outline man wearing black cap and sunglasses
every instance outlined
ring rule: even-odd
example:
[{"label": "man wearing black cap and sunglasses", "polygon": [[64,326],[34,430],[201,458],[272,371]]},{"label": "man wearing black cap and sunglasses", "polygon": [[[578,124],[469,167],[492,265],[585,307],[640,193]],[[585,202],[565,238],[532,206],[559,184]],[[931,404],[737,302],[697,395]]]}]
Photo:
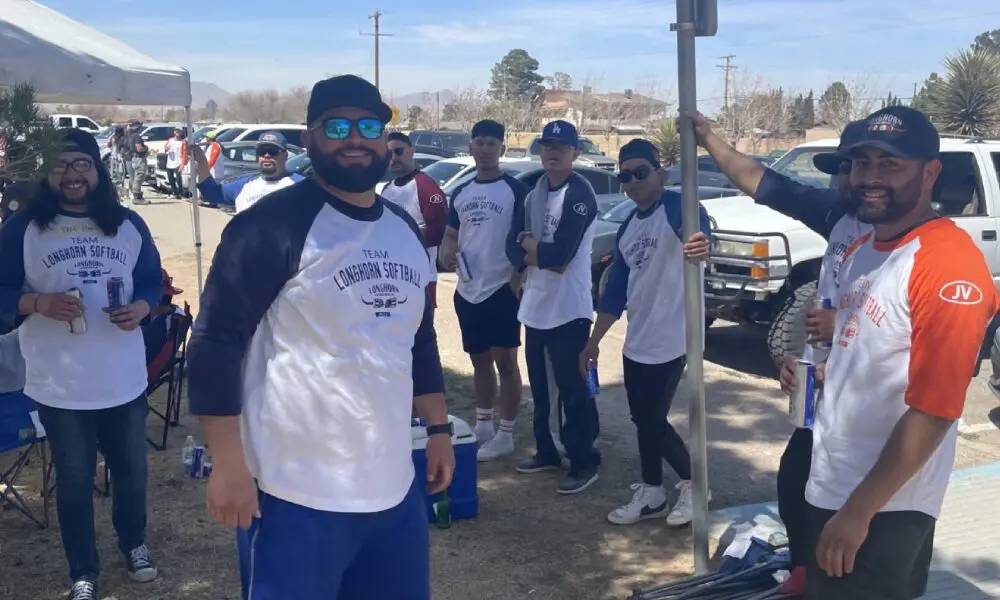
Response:
[{"label": "man wearing black cap and sunglasses", "polygon": [[[206,283],[190,346],[190,405],[212,450],[214,468],[206,489],[210,515],[225,525],[237,527],[244,586],[254,600],[430,599],[426,492],[436,494],[449,486],[455,464],[441,366],[426,287],[432,273],[416,222],[402,209],[379,198],[373,190],[389,163],[384,129],[392,114],[373,84],[350,74],[319,81],[312,89],[303,141],[313,166],[313,177],[270,194],[232,219],[224,231]],[[427,491],[417,481],[411,453],[411,416],[414,408],[427,423]]]},{"label": "man wearing black cap and sunglasses", "polygon": [[[600,342],[612,325],[622,316],[627,303],[629,311],[628,326],[624,347],[624,382],[632,420],[636,424],[642,480],[629,502],[607,514],[609,521],[616,524],[631,524],[646,519],[666,517],[667,525],[678,526],[689,524],[693,517],[690,456],[684,442],[666,418],[686,364],[686,348],[683,265],[685,258],[703,261],[709,257],[710,231],[708,213],[699,206],[699,231],[685,243],[682,232],[682,201],[679,193],[664,190],[664,176],[656,147],[647,140],[634,139],[620,149],[618,177],[625,192],[636,204],[637,208],[619,229],[607,285],[599,301],[598,314],[590,339],[579,357],[579,372],[585,373],[589,363],[598,361]],[[671,510],[663,483],[662,460],[667,461],[680,478],[678,499]]]},{"label": "man wearing black cap and sunglasses", "polygon": [[288,143],[284,135],[277,131],[269,131],[262,134],[258,140],[256,151],[256,159],[261,172],[259,177],[248,176],[223,184],[216,181],[212,174],[212,169],[203,149],[196,145],[193,150],[198,172],[198,188],[208,204],[218,204],[233,205],[237,213],[247,209],[266,195],[302,180],[302,176],[296,173],[289,174],[286,169]]}]

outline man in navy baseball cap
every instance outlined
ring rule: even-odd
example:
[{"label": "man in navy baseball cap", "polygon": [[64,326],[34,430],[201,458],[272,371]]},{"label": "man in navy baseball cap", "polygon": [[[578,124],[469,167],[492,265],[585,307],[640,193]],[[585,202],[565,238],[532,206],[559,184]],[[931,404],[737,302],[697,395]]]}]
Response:
[{"label": "man in navy baseball cap", "polygon": [[816,154],[813,158],[814,166],[823,173],[836,176],[849,172],[850,158],[845,151],[858,141],[867,129],[867,120],[858,120],[850,123],[846,126],[841,134],[839,143],[836,151]]},{"label": "man in navy baseball cap", "polygon": [[563,120],[557,120],[547,123],[543,129],[540,141],[542,145],[551,144],[560,144],[574,148],[579,148],[580,141],[576,127],[572,124]]},{"label": "man in navy baseball cap", "polygon": [[856,141],[845,150],[849,153],[855,154],[865,148],[876,148],[898,158],[917,160],[930,160],[938,158],[940,151],[940,137],[937,130],[926,115],[920,111],[906,106],[895,106],[882,109],[871,114],[864,122],[866,126]]}]

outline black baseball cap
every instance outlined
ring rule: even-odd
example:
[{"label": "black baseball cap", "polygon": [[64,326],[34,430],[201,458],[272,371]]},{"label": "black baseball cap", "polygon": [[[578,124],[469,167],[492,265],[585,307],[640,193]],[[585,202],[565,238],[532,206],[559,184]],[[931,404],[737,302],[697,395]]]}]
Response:
[{"label": "black baseball cap", "polygon": [[639,138],[635,138],[626,143],[620,150],[618,159],[619,165],[632,158],[640,158],[645,159],[656,169],[660,169],[659,152],[655,145],[647,140]]},{"label": "black baseball cap", "polygon": [[838,175],[841,163],[850,160],[845,151],[861,138],[862,134],[867,130],[867,120],[858,120],[850,123],[843,129],[836,151],[817,154],[813,158],[814,166],[820,171],[826,174],[833,175]]},{"label": "black baseball cap", "polygon": [[545,125],[539,142],[553,142],[565,144],[571,147],[575,148],[579,147],[579,136],[576,127],[572,124],[563,120],[555,120]]},{"label": "black baseball cap", "polygon": [[895,106],[882,109],[871,114],[865,121],[865,127],[858,139],[845,150],[848,154],[865,147],[875,147],[901,159],[936,159],[940,153],[940,135],[927,116],[919,110],[903,106]]},{"label": "black baseball cap", "polygon": [[324,113],[332,109],[344,107],[354,107],[369,111],[384,123],[390,123],[392,116],[392,109],[382,100],[379,90],[370,82],[355,75],[339,75],[318,82],[313,86],[307,109],[307,124],[312,124]]},{"label": "black baseball cap", "polygon": [[60,151],[67,152],[80,152],[86,154],[93,160],[95,164],[101,164],[101,155],[99,147],[95,137],[90,132],[77,128],[67,128],[60,131],[63,143]]}]

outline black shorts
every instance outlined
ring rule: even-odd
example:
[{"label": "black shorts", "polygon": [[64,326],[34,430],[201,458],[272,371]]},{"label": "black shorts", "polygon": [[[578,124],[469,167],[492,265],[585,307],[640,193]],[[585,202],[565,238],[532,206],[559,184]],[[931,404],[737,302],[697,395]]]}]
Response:
[{"label": "black shorts", "polygon": [[489,297],[477,304],[470,303],[456,291],[454,298],[455,308],[461,331],[464,351],[470,354],[478,354],[486,352],[493,348],[518,348],[521,344],[521,325],[518,320],[519,300],[509,285],[505,284]]},{"label": "black shorts", "polygon": [[936,519],[922,512],[914,511],[881,512],[872,519],[867,537],[856,555],[853,573],[840,578],[830,577],[818,567],[815,555],[815,549],[824,526],[836,512],[809,506],[808,521],[809,547],[813,549],[807,567],[807,586],[805,598],[809,600],[912,600],[925,594],[931,563]]}]

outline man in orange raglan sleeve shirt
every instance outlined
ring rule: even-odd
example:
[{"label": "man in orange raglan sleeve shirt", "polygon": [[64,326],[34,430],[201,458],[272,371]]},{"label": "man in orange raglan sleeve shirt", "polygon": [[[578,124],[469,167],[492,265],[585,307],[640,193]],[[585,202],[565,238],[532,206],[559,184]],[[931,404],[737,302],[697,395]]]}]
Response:
[{"label": "man in orange raglan sleeve shirt", "polygon": [[815,422],[812,469],[806,491],[810,543],[815,545],[814,559],[808,569],[806,597],[815,600],[909,600],[925,593],[934,534],[955,457],[957,427],[988,324],[998,308],[997,292],[984,256],[967,233],[931,209],[931,195],[942,166],[939,158],[940,136],[925,115],[911,108],[896,106],[870,114],[864,133],[847,151],[852,161],[850,179],[859,221],[873,224],[873,231],[858,238],[846,252],[841,272],[833,346],[825,368],[823,399]]}]

